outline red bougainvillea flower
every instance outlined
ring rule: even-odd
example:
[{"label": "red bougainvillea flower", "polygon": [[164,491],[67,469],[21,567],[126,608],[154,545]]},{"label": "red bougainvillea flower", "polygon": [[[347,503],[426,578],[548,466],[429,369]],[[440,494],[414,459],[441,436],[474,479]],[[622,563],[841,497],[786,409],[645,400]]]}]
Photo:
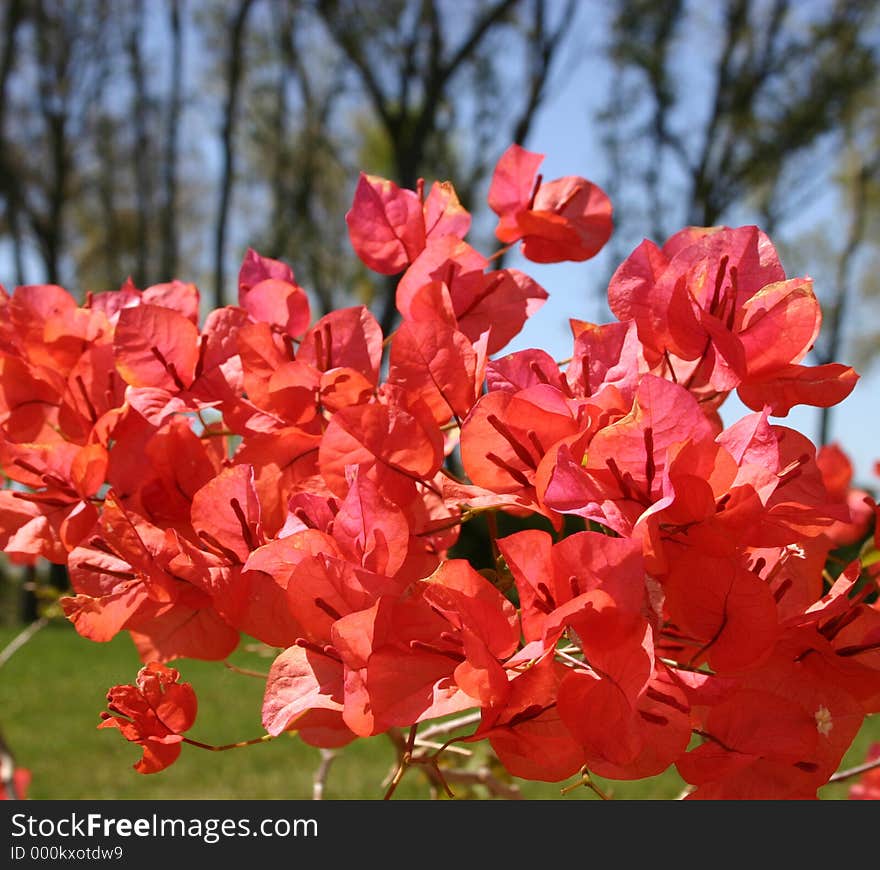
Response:
[{"label": "red bougainvillea flower", "polygon": [[197,712],[197,699],[191,684],[179,682],[179,671],[154,662],[140,669],[135,685],[116,685],[107,692],[109,711],[102,713],[102,721],[98,728],[117,727],[127,741],[139,744],[143,749],[143,756],[133,767],[140,773],[155,773],[171,765],[179,756],[184,732],[192,728]]},{"label": "red bougainvillea flower", "polygon": [[464,422],[461,435],[462,463],[472,482],[500,493],[520,492],[533,497],[539,468],[544,458],[558,442],[577,435],[586,425],[587,412],[581,407],[583,403],[570,399],[559,389],[548,384],[540,383],[518,391],[493,390],[480,398]]},{"label": "red bougainvillea flower", "polygon": [[124,628],[131,633],[143,661],[167,661],[180,656],[214,660],[225,658],[238,643],[238,633],[214,608],[211,591],[191,582],[199,578],[182,565],[181,546],[184,540],[172,530],[158,528],[124,507],[113,493],[109,493],[96,534],[88,540],[88,546],[75,547],[68,559],[74,596],[61,598],[61,606],[80,634],[98,642],[107,641]]},{"label": "red bougainvillea flower", "polygon": [[513,605],[463,559],[445,561],[432,576],[409,586],[405,597],[381,596],[373,608],[337,621],[333,627],[333,641],[346,668],[345,721],[353,731],[365,737],[393,726],[404,726],[476,706],[490,706],[504,702],[509,691],[508,678],[500,662],[512,655],[519,638],[518,619]]},{"label": "red bougainvillea flower", "polygon": [[612,230],[612,206],[606,194],[596,185],[581,177],[568,176],[544,183],[537,170],[545,155],[530,152],[514,144],[502,156],[496,166],[488,194],[488,204],[500,216],[495,235],[507,245],[522,240],[521,250],[524,256],[533,262],[550,263],[565,261],[583,261],[595,256],[608,240]]},{"label": "red bougainvillea flower", "polygon": [[318,456],[320,470],[328,488],[337,496],[344,497],[349,488],[346,470],[349,465],[358,465],[360,474],[368,477],[381,488],[386,497],[405,509],[418,498],[416,482],[432,478],[439,469],[444,456],[442,436],[427,405],[418,398],[408,396],[401,388],[384,385],[377,397],[369,403],[341,409],[332,416],[321,441]]},{"label": "red bougainvillea flower", "polygon": [[449,235],[462,240],[470,228],[471,216],[460,204],[453,186],[448,182],[434,182],[426,200],[424,196],[424,183],[420,179],[417,191],[401,188],[393,182],[377,176],[361,173],[352,206],[346,216],[350,239],[356,254],[369,268],[381,274],[393,275],[403,271],[421,252],[429,240]]},{"label": "red bougainvillea flower", "polygon": [[309,325],[311,317],[307,294],[295,281],[293,270],[285,264],[259,255],[252,249],[248,249],[239,272],[239,304],[254,320],[267,323],[278,331],[294,336],[303,334]]},{"label": "red bougainvillea flower", "polygon": [[429,408],[436,422],[441,425],[454,417],[458,422],[465,418],[479,395],[486,369],[486,342],[481,340],[473,345],[464,334],[441,322],[413,322],[403,323],[395,335],[390,358],[389,382],[400,385],[411,395],[419,396]]},{"label": "red bougainvillea flower", "polygon": [[8,478],[28,487],[30,491],[5,489],[0,495],[0,540],[8,553],[44,556],[51,561],[63,563],[69,550],[77,545],[91,530],[99,516],[90,498],[97,493],[104,481],[108,466],[108,453],[99,443],[82,447],[66,442],[43,444],[13,443],[0,439],[0,467]]},{"label": "red bougainvillea flower", "polygon": [[[364,304],[329,312],[316,320],[290,266],[248,250],[240,268],[236,303],[210,312],[200,326],[198,288],[182,281],[89,294],[82,304],[55,284],[0,290],[0,543],[11,559],[66,562],[73,592],[59,602],[80,635],[97,642],[127,631],[145,665],[134,684],[111,688],[103,723],[142,749],[137,770],[154,773],[175,761],[197,712],[195,694],[167,664],[176,658],[225,659],[244,635],[278,651],[263,694],[263,724],[270,737],[293,731],[310,746],[331,747],[471,709],[481,725],[467,740],[487,740],[510,775],[555,782],[583,770],[615,780],[653,776],[675,764],[697,799],[812,798],[830,780],[867,716],[880,712],[880,566],[868,546],[840,572],[837,546],[867,537],[877,505],[852,487],[852,466],[837,444],[819,450],[799,431],[769,423],[798,403],[833,406],[850,392],[858,376],[846,365],[803,366],[822,321],[810,278],[787,278],[771,242],[757,227],[685,228],[660,247],[646,240],[616,271],[608,289],[616,323],[570,322],[574,342],[566,363],[537,348],[500,355],[549,296],[535,280],[516,269],[500,268],[466,241],[471,222],[449,182],[408,189],[362,174],[346,221],[354,250],[370,270],[395,276],[400,328],[388,336]],[[543,156],[513,145],[498,162],[489,192],[500,242],[535,262],[589,259],[612,232],[611,205],[600,188],[575,175],[545,183],[538,172]],[[467,560],[466,522],[491,510],[492,572]],[[718,408],[733,389],[753,412],[726,428]],[[438,761],[412,729],[409,763]],[[877,790],[872,776],[861,783],[861,798]]]},{"label": "red bougainvillea flower", "polygon": [[583,749],[563,723],[557,708],[556,699],[560,682],[569,670],[551,656],[545,656],[511,680],[509,695],[504,704],[484,709],[480,727],[468,740],[472,741],[488,738],[500,761],[512,775],[530,779],[552,782],[559,781],[573,775],[583,766],[585,758]]},{"label": "red bougainvillea flower", "polygon": [[586,762],[590,769],[601,776],[617,779],[637,779],[661,773],[685,751],[692,733],[685,696],[673,682],[663,663],[656,663],[656,670],[649,672],[646,680],[640,664],[614,677],[598,673],[592,669],[567,673],[559,688],[558,709],[563,722],[584,750]]},{"label": "red bougainvillea flower", "polygon": [[812,761],[820,734],[815,717],[794,702],[771,691],[739,690],[712,708],[701,732],[705,742],[678,759],[677,768],[684,779],[698,788],[689,795],[689,799],[807,799],[815,796],[815,784],[811,775],[817,766]]},{"label": "red bougainvillea flower", "polygon": [[854,543],[866,535],[871,525],[874,512],[868,494],[865,490],[852,487],[853,468],[850,459],[837,442],[822,446],[818,452],[816,460],[831,501],[845,503],[851,515],[849,521],[837,521],[825,531],[825,535],[829,538],[835,547],[845,546]]},{"label": "red bougainvillea flower", "polygon": [[767,404],[775,415],[784,417],[795,404],[826,406],[840,402],[852,391],[858,376],[850,367],[834,364],[811,367],[799,365],[813,345],[821,324],[820,308],[809,278],[787,279],[770,239],[755,226],[737,227],[687,228],[672,236],[662,248],[645,239],[619,267],[609,283],[609,307],[620,321],[636,321],[640,339],[655,370],[712,400],[737,388],[742,402],[758,412]]},{"label": "red bougainvillea flower", "polygon": [[311,745],[325,748],[342,746],[352,741],[356,736],[343,721],[343,667],[332,647],[326,652],[294,644],[278,656],[271,667],[265,691],[262,714],[264,726],[269,734],[276,736],[286,730],[295,729],[302,740]]},{"label": "red bougainvillea flower", "polygon": [[517,269],[508,268],[486,271],[490,261],[466,242],[452,236],[442,236],[431,240],[402,276],[396,291],[396,305],[405,321],[423,321],[443,323],[460,331],[473,343],[478,342],[485,332],[489,333],[487,353],[496,353],[519,333],[527,319],[541,307],[548,297],[547,293],[534,279]]}]

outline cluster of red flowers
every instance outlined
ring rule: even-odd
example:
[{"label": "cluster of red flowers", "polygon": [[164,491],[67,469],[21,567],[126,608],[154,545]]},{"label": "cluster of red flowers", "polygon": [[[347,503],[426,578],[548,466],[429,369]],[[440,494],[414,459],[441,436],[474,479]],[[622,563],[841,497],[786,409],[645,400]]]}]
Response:
[{"label": "cluster of red flowers", "polygon": [[[42,557],[68,565],[74,593],[62,605],[80,634],[98,642],[128,630],[145,664],[137,685],[112,689],[110,723],[145,748],[142,773],[173,762],[195,714],[195,698],[162,663],[178,658],[225,659],[245,634],[279,650],[266,686],[262,720],[269,735],[295,729],[311,745],[329,747],[471,708],[482,712],[473,740],[487,738],[511,775],[556,782],[585,769],[616,780],[652,776],[675,764],[697,798],[812,798],[835,770],[866,715],[880,710],[880,616],[875,579],[856,561],[830,580],[823,572],[830,550],[869,531],[874,504],[850,497],[847,460],[834,447],[820,454],[802,433],[770,422],[797,404],[832,406],[851,393],[858,376],[845,365],[804,366],[822,317],[809,279],[787,278],[769,238],[756,227],[685,228],[660,247],[645,240],[616,271],[608,289],[614,324],[572,321],[573,352],[566,366],[537,349],[498,355],[548,295],[532,278],[513,268],[496,268],[464,240],[471,222],[448,181],[412,191],[364,174],[346,219],[352,244],[367,267],[398,279],[399,329],[385,337],[365,306],[336,310],[312,323],[308,299],[288,266],[249,251],[239,273],[239,304],[212,311],[200,326],[198,289],[181,282],[88,295],[83,305],[58,286],[24,286],[0,297],[0,463],[10,483],[0,494],[0,545],[15,559]],[[612,233],[611,206],[602,190],[578,176],[543,182],[539,156],[514,146],[500,159],[488,194],[500,240],[536,262],[589,259]],[[541,516],[545,525],[494,540],[497,571],[482,573],[450,554],[463,523],[482,512]],[[733,389],[754,412],[725,430],[717,409]]]}]

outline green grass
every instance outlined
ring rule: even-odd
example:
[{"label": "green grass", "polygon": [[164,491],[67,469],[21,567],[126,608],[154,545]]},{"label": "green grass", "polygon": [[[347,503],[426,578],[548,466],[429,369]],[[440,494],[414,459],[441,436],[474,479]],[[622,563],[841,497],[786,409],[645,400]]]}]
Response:
[{"label": "green grass", "polygon": [[[112,685],[133,682],[140,663],[126,634],[105,645],[82,640],[67,624],[52,624],[37,634],[0,669],[0,728],[20,763],[32,771],[31,799],[105,799],[309,799],[312,778],[319,761],[318,751],[287,735],[268,743],[215,754],[185,745],[179,761],[164,771],[144,777],[131,769],[140,756],[139,748],[123,740],[115,730],[98,730],[99,714],[105,706],[105,691]],[[206,743],[223,744],[260,736],[263,681],[224,668],[221,664],[187,660],[175,663],[185,680],[192,683],[199,698],[199,716],[188,736]],[[396,757],[386,736],[358,741],[342,750],[330,772],[325,793],[327,799],[379,799],[384,794],[382,783]],[[673,769],[657,777],[636,782],[596,781],[616,799],[665,799],[677,797],[684,785]],[[558,783],[516,782],[528,799],[597,799],[593,793],[581,787],[563,798]],[[843,763],[846,767],[863,761],[869,742],[880,739],[880,718],[875,717],[865,725]],[[425,779],[415,770],[406,773],[394,798],[416,799],[429,797]],[[241,650],[232,660],[244,666],[267,671],[270,661]],[[845,798],[850,783],[824,787],[821,797],[831,799]],[[17,633],[14,629],[0,629],[0,650]]]}]

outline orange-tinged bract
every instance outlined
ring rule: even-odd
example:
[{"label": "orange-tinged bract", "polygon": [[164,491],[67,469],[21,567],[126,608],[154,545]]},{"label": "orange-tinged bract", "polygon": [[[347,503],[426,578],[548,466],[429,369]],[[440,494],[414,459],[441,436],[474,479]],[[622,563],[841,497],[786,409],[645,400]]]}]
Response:
[{"label": "orange-tinged bract", "polygon": [[[245,635],[275,649],[261,712],[267,737],[295,731],[307,744],[327,748],[469,710],[477,713],[468,743],[486,740],[510,775],[553,782],[588,771],[614,780],[650,777],[674,766],[692,787],[690,798],[806,798],[828,782],[863,721],[880,709],[880,641],[874,500],[852,486],[852,466],[839,444],[818,449],[801,433],[772,421],[798,404],[834,405],[850,393],[859,377],[848,365],[805,365],[822,320],[811,280],[786,276],[770,239],[756,227],[685,228],[661,245],[646,240],[617,268],[607,291],[616,322],[595,325],[573,315],[571,359],[559,364],[543,349],[504,350],[548,296],[535,279],[476,250],[466,240],[471,221],[449,181],[407,190],[376,176],[362,175],[346,220],[353,247],[368,269],[397,278],[398,329],[386,336],[366,306],[351,306],[315,319],[290,266],[248,249],[238,277],[238,303],[199,316],[198,289],[182,281],[89,294],[82,304],[55,284],[0,291],[0,461],[7,483],[0,492],[0,544],[10,559],[67,563],[73,590],[60,604],[80,635],[98,642],[128,631],[144,663],[135,685],[113,687],[105,723],[144,748],[138,771],[155,772],[173,762],[195,717],[195,694],[166,663],[183,658],[225,660]],[[488,194],[500,241],[538,263],[589,259],[611,233],[611,205],[599,187],[575,175],[544,183],[537,171],[543,157],[513,145],[499,160]],[[527,524],[499,538],[490,520],[492,570],[478,571],[455,549],[462,526],[476,516],[502,512]],[[733,390],[754,411],[725,429],[717,409]],[[863,560],[837,557],[867,538]]]},{"label": "orange-tinged bract", "polygon": [[126,740],[139,744],[143,750],[142,758],[134,765],[139,773],[156,773],[172,764],[180,755],[183,735],[194,723],[197,711],[197,696],[189,683],[178,683],[180,672],[153,661],[139,670],[135,685],[121,685],[112,687],[107,694],[109,712],[103,712],[100,728],[117,728]]}]

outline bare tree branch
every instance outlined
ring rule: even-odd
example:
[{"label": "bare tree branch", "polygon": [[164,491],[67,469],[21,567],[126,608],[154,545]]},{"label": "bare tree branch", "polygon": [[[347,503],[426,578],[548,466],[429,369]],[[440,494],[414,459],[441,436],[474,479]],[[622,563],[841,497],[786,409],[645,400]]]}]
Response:
[{"label": "bare tree branch", "polygon": [[851,768],[839,771],[832,775],[828,782],[831,783],[841,782],[861,775],[869,771],[880,767],[880,757]]},{"label": "bare tree branch", "polygon": [[0,652],[0,669],[4,666],[18,650],[19,650],[37,633],[49,623],[47,617],[41,617],[32,622],[14,637]]},{"label": "bare tree branch", "polygon": [[6,110],[9,103],[8,94],[8,83],[17,57],[19,29],[24,19],[23,0],[11,0],[6,9],[3,50],[0,56],[0,192],[3,196],[6,219],[12,240],[16,285],[25,284],[24,271],[23,244],[21,217],[21,193],[17,174],[7,164],[10,151],[7,140],[6,127]]},{"label": "bare tree branch", "polygon": [[526,102],[513,128],[512,142],[523,145],[527,139],[535,114],[543,100],[553,61],[563,37],[571,28],[571,23],[576,13],[577,5],[576,0],[568,0],[562,12],[556,28],[548,32],[545,17],[545,3],[541,0],[535,0],[533,7],[533,23],[531,36],[529,42],[531,49],[529,56],[529,73]]},{"label": "bare tree branch", "polygon": [[332,749],[320,748],[320,755],[321,760],[315,774],[313,781],[313,789],[312,796],[313,800],[323,800],[324,793],[329,772],[333,762],[338,755],[338,750]]}]

